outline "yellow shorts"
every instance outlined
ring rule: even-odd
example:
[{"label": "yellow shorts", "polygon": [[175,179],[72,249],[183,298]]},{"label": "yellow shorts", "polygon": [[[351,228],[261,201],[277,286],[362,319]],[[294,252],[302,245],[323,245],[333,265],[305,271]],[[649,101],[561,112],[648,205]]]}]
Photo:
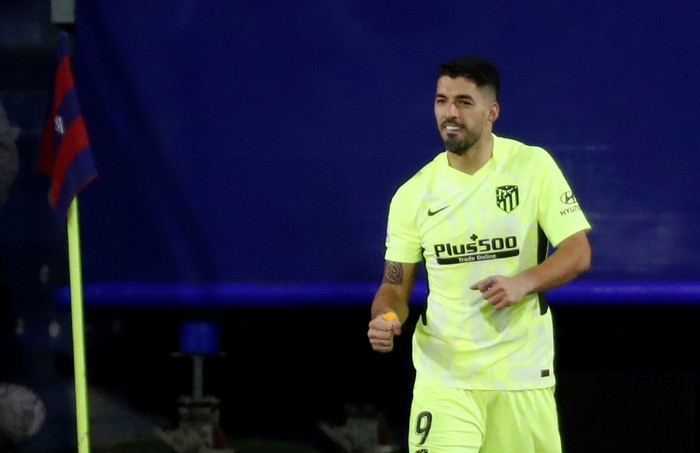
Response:
[{"label": "yellow shorts", "polygon": [[411,453],[556,453],[562,452],[557,411],[553,388],[517,391],[464,390],[416,383],[413,392],[408,440]]}]

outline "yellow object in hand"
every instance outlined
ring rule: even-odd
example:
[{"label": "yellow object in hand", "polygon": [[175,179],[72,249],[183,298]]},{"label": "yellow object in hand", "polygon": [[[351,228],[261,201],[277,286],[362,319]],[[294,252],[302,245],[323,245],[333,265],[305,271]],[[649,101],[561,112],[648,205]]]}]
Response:
[{"label": "yellow object in hand", "polygon": [[384,314],[383,313],[383,318],[386,322],[390,322],[394,319],[398,317],[397,316],[394,312],[388,312]]}]

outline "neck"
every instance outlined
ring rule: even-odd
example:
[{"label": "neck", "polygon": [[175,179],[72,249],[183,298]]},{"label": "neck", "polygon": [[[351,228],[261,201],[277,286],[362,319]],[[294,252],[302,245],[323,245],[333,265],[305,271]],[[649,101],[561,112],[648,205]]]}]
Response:
[{"label": "neck", "polygon": [[459,155],[452,152],[447,151],[448,162],[451,167],[459,171],[472,175],[476,173],[480,169],[489,161],[492,156],[493,144],[493,136],[489,133],[484,133],[479,141],[477,142],[463,154]]}]

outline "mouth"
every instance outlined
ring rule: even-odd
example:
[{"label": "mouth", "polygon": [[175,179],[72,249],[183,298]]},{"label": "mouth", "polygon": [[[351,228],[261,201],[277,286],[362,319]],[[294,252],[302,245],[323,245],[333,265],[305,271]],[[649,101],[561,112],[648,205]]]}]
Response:
[{"label": "mouth", "polygon": [[447,132],[456,132],[463,128],[460,124],[449,122],[445,122],[447,123],[443,123],[443,129]]}]

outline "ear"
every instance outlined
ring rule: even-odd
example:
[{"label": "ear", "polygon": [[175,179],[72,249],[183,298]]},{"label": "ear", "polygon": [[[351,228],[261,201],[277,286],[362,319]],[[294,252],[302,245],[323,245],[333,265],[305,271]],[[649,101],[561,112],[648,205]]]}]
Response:
[{"label": "ear", "polygon": [[492,123],[496,121],[499,116],[500,110],[499,104],[496,102],[494,102],[489,109],[487,113],[487,120]]}]

